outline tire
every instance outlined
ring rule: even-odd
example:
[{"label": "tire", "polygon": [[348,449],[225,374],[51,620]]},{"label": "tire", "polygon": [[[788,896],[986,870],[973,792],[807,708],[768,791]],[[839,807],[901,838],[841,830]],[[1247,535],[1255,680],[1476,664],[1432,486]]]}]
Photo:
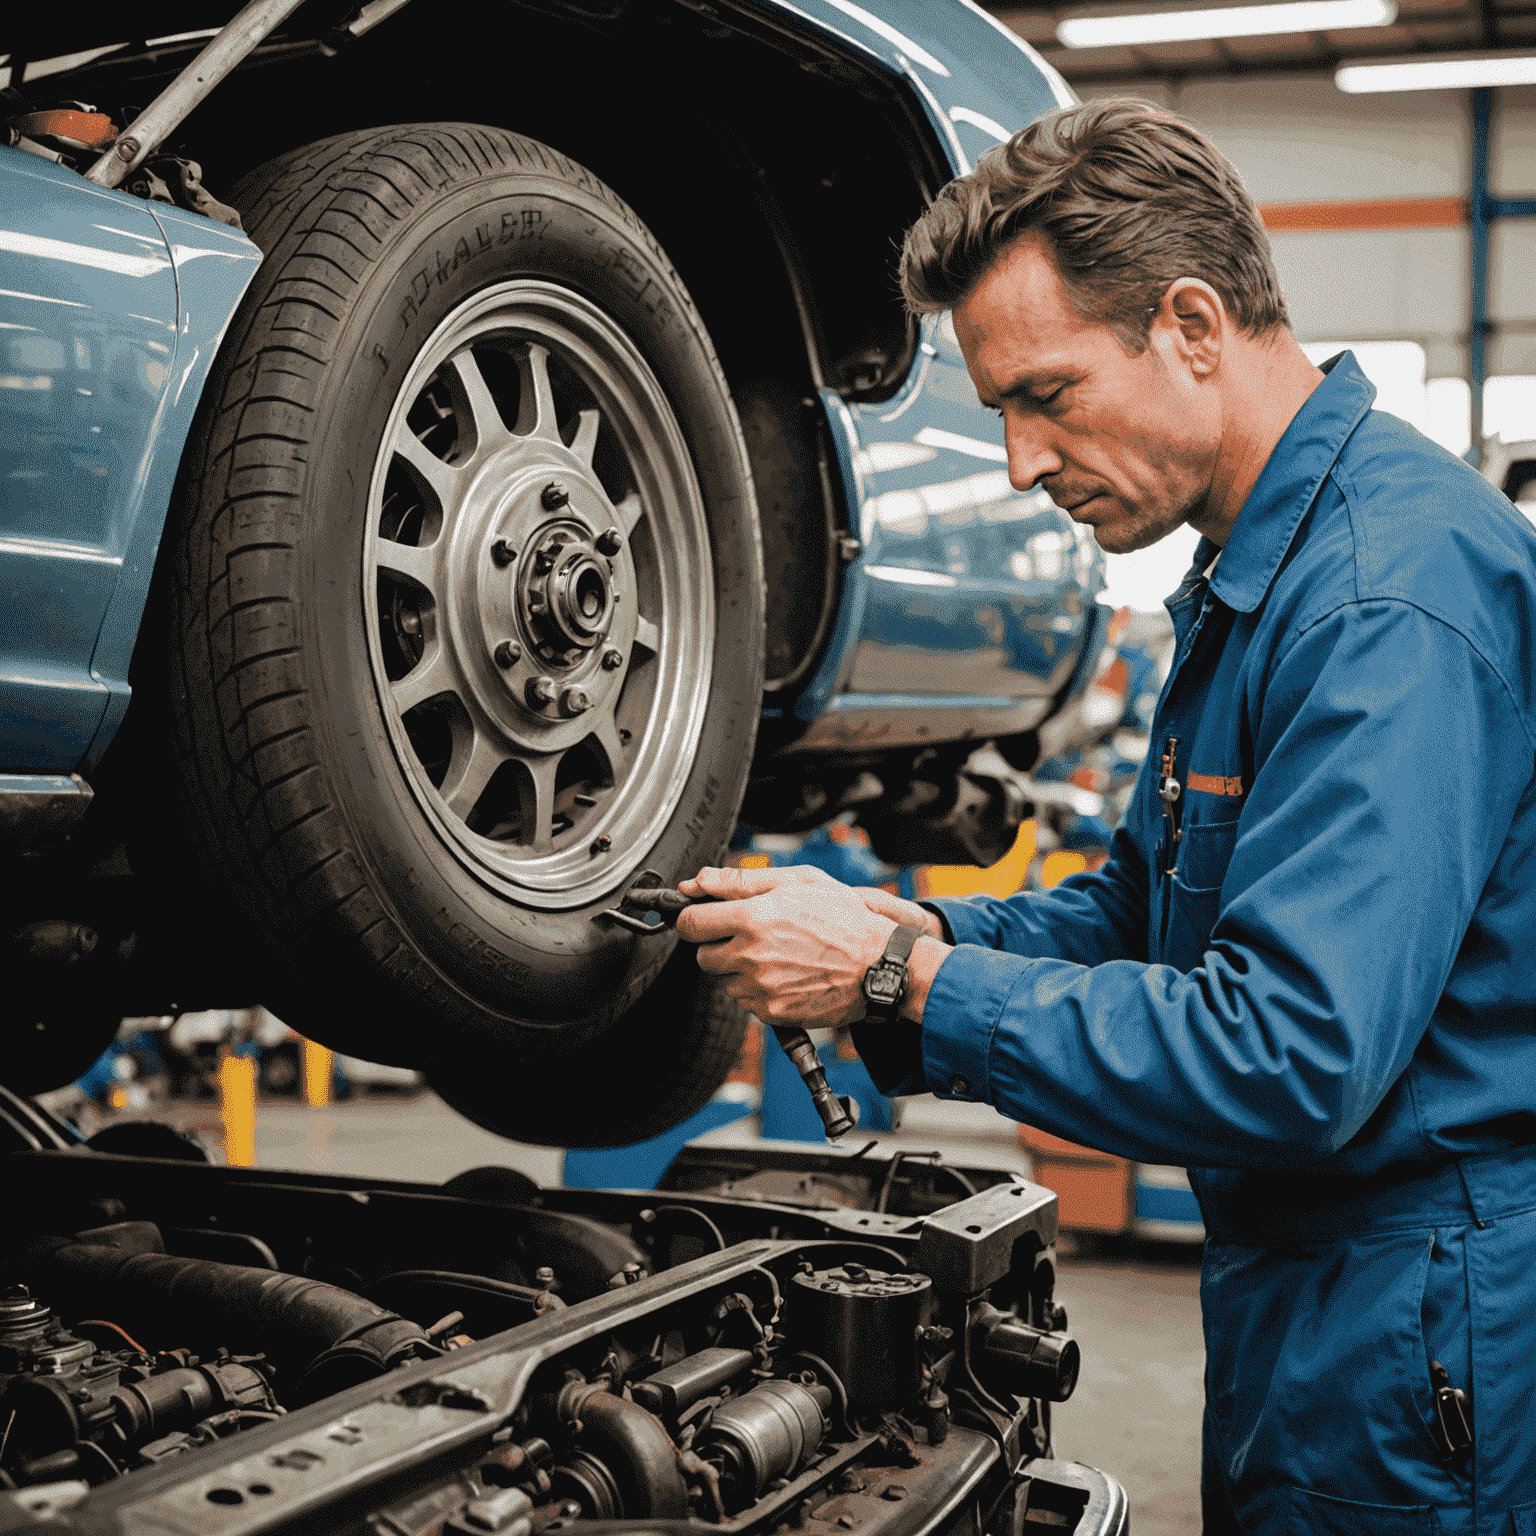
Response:
[{"label": "tire", "polygon": [[[516,1089],[602,1038],[602,1050],[581,1057],[588,1082],[628,1089],[608,1041],[669,959],[675,938],[641,938],[600,917],[643,868],[672,883],[717,858],[736,823],[764,682],[762,561],[750,469],[726,382],[682,283],[637,217],[585,170],[540,145],[493,128],[442,124],[355,132],[291,153],[253,172],[232,195],[266,260],[229,331],[184,466],[168,579],[168,658],[182,817],[210,888],[235,895],[242,938],[267,1006],[300,1031],[353,1056],[498,1084],[497,1107],[479,1122],[530,1141],[537,1112]],[[688,964],[688,1015],[716,1019],[699,1046],[714,1072],[732,1029]],[[695,1063],[675,1058],[648,1080],[657,1102],[692,1105],[700,1096]],[[557,1143],[579,1146],[581,1131],[562,1125]]]},{"label": "tire", "polygon": [[678,945],[654,984],[623,1021],[603,1039],[601,1066],[586,1062],[563,1081],[546,1084],[537,1095],[526,1095],[509,1111],[507,1086],[470,1069],[434,1075],[430,1085],[456,1110],[483,1127],[538,1144],[572,1147],[624,1146],[659,1135],[685,1120],[708,1101],[738,1060],[749,1022],[746,1013],[696,967],[694,946]]}]

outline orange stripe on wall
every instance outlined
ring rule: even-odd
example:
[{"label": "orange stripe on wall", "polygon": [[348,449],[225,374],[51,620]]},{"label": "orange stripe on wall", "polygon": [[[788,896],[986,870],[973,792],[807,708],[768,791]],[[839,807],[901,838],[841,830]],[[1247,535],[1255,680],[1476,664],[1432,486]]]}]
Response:
[{"label": "orange stripe on wall", "polygon": [[1395,199],[1267,205],[1258,210],[1269,232],[1340,230],[1369,230],[1458,227],[1467,222],[1467,206],[1464,198]]}]

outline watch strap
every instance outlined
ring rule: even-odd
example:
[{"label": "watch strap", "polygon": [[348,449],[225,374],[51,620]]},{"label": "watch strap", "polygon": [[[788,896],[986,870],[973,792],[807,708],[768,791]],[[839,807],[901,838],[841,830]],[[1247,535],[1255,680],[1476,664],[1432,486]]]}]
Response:
[{"label": "watch strap", "polygon": [[[923,935],[922,930],[899,924],[893,931],[881,956],[866,973],[863,990],[865,998],[866,1020],[889,1023],[898,1018],[909,980],[907,961],[917,941]],[[876,972],[900,973],[901,981],[895,999],[888,1002],[870,997],[869,980]]]},{"label": "watch strap", "polygon": [[919,938],[923,936],[922,930],[899,924],[893,932],[881,957],[883,961],[905,966]]}]

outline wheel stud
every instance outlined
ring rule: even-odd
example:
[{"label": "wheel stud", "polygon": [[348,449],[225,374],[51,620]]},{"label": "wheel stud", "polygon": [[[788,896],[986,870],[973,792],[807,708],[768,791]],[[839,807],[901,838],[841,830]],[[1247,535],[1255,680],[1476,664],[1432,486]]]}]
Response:
[{"label": "wheel stud", "polygon": [[616,670],[623,665],[623,654],[616,648],[610,647],[604,651],[601,661],[602,668],[610,671]]},{"label": "wheel stud", "polygon": [[494,563],[500,567],[506,567],[515,561],[515,551],[505,538],[497,538],[491,546],[491,555]]},{"label": "wheel stud", "polygon": [[613,840],[609,834],[604,833],[598,835],[591,845],[590,851],[594,854],[605,853],[611,850]]},{"label": "wheel stud", "polygon": [[623,537],[618,527],[609,527],[600,534],[595,541],[595,546],[600,553],[606,557],[612,557],[618,554],[623,546]]},{"label": "wheel stud", "polygon": [[541,502],[546,511],[555,511],[569,503],[569,493],[563,483],[558,481],[553,481],[544,488],[541,494]]},{"label": "wheel stud", "polygon": [[590,708],[591,702],[586,690],[576,686],[570,686],[565,689],[561,697],[561,709],[567,715],[574,716],[584,712]]},{"label": "wheel stud", "polygon": [[538,676],[528,680],[525,689],[525,697],[531,708],[544,708],[554,703],[557,696],[557,687],[553,679],[547,676]]},{"label": "wheel stud", "polygon": [[504,639],[496,646],[493,654],[496,664],[503,669],[511,668],[521,657],[522,653],[520,644],[514,640]]}]

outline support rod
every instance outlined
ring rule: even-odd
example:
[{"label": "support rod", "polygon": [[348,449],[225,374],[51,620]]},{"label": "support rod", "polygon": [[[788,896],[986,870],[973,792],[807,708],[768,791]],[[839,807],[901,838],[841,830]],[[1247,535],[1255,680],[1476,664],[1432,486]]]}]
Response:
[{"label": "support rod", "polygon": [[85,172],[86,179],[102,187],[114,187],[155,152],[195,107],[301,4],[303,0],[251,0],[144,110],[118,141]]}]

